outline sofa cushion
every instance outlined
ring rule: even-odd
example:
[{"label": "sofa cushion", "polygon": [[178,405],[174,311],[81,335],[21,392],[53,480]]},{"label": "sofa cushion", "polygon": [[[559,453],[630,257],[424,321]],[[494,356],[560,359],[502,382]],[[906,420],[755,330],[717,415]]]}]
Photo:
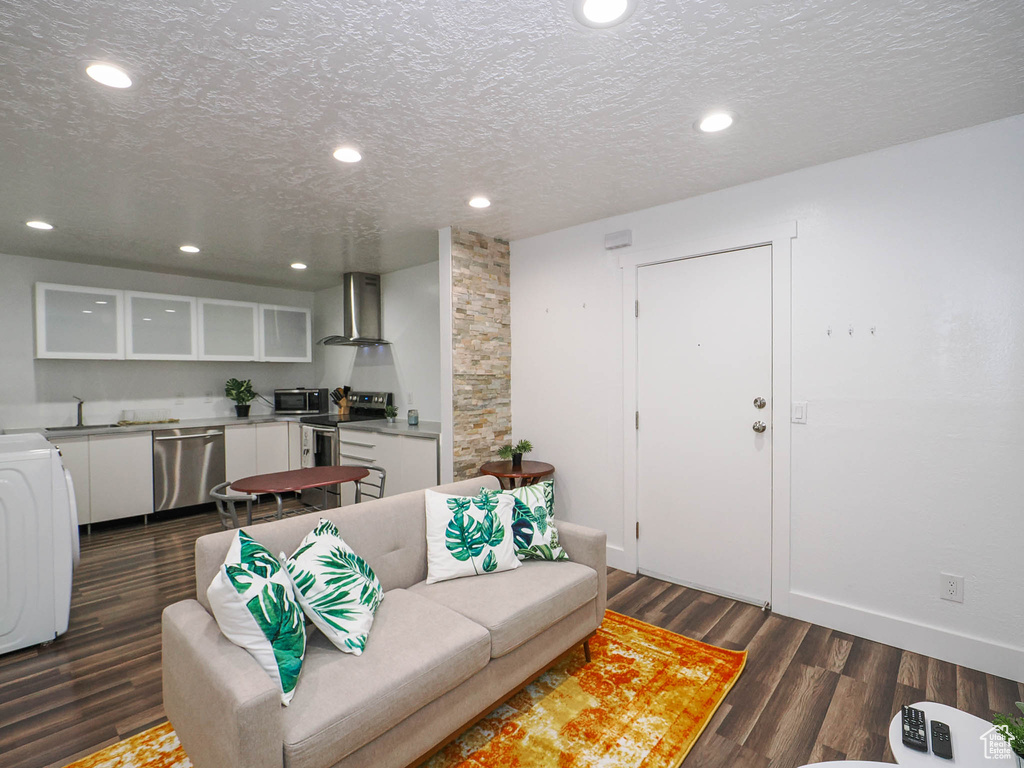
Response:
[{"label": "sofa cushion", "polygon": [[428,569],[426,583],[515,569],[519,567],[511,531],[513,499],[484,489],[475,497],[454,496],[438,493],[428,489],[425,493],[426,541]]},{"label": "sofa cushion", "polygon": [[588,566],[571,562],[524,561],[518,569],[466,579],[460,579],[432,584],[420,583],[410,587],[409,591],[443,605],[485,627],[490,634],[491,658],[498,658],[510,652],[597,596],[598,581],[596,572]]},{"label": "sofa cushion", "polygon": [[499,495],[510,495],[514,501],[512,530],[517,557],[521,560],[544,560],[555,561],[568,560],[568,555],[560,545],[554,519],[554,481],[547,481],[502,491]]},{"label": "sofa cushion", "polygon": [[439,604],[403,589],[387,591],[376,613],[372,631],[362,656],[340,653],[321,634],[314,634],[308,642],[302,681],[290,707],[283,710],[284,768],[320,768],[333,764],[394,726],[429,702],[465,681],[489,663],[489,633],[481,626]]}]

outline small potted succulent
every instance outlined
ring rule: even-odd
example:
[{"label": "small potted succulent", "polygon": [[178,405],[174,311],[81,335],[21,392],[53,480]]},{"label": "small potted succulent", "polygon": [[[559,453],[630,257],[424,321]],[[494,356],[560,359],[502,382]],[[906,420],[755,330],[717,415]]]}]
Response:
[{"label": "small potted succulent", "polygon": [[385,416],[388,423],[395,423],[398,413],[398,408],[393,405],[387,405],[384,410]]},{"label": "small potted succulent", "polygon": [[235,378],[227,379],[225,387],[225,395],[236,403],[235,407],[236,415],[243,418],[249,415],[251,401],[255,399],[256,394],[252,387],[251,380],[239,380]]},{"label": "small potted succulent", "polygon": [[532,443],[524,439],[515,444],[507,444],[499,448],[498,453],[499,458],[506,460],[511,460],[513,469],[520,469],[522,466],[522,460],[523,454],[531,452],[533,449]]},{"label": "small potted succulent", "polygon": [[[998,713],[993,716],[994,727],[1004,738],[1015,755],[1018,768],[1024,768],[1024,717]],[[1016,702],[1017,708],[1024,714],[1024,702]]]}]

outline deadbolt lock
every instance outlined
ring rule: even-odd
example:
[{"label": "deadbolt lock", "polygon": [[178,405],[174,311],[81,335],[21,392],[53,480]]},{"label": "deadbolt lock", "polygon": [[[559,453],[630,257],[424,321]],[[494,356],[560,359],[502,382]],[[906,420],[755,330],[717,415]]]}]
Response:
[{"label": "deadbolt lock", "polygon": [[758,421],[753,424],[753,431],[760,434],[766,431],[767,426],[764,422]]},{"label": "deadbolt lock", "polygon": [[761,397],[756,397],[753,401],[754,407],[758,409],[763,409],[766,405],[766,400]]}]

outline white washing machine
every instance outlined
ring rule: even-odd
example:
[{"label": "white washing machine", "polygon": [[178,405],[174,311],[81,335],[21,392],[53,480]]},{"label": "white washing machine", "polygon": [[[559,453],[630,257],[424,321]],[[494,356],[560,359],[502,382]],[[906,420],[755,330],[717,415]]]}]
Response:
[{"label": "white washing machine", "polygon": [[69,473],[65,471],[58,450],[39,434],[0,435],[0,654],[52,640],[68,629],[73,570],[78,550],[77,512]]}]

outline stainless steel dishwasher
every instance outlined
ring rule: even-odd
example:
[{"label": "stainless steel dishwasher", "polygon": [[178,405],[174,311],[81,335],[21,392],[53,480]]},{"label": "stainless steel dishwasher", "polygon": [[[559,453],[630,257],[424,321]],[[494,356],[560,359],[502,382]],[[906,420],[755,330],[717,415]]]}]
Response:
[{"label": "stainless steel dishwasher", "polygon": [[153,431],[153,457],[154,511],[161,511],[210,502],[209,492],[211,488],[225,481],[224,433],[222,428],[185,428]]}]

